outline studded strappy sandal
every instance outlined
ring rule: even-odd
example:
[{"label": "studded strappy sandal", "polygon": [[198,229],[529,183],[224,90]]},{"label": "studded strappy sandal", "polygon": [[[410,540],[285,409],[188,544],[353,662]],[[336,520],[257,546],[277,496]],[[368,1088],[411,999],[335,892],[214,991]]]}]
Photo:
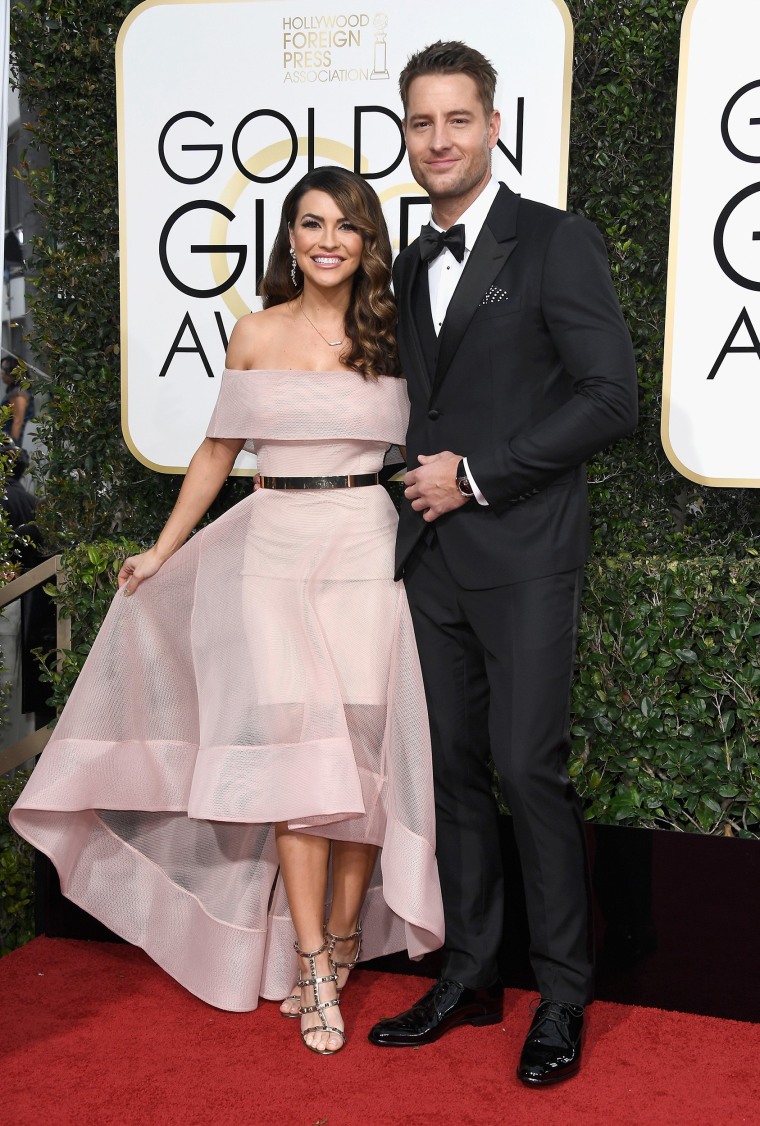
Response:
[{"label": "studded strappy sandal", "polygon": [[[279,1014],[287,1019],[299,1019],[300,1015],[301,996],[300,991],[292,993],[282,1000],[281,1004],[288,1002],[295,1002],[297,1005],[297,1011],[284,1012],[280,1007]],[[323,934],[326,930],[326,924],[323,924]],[[294,986],[294,991],[298,986],[298,980]]]},{"label": "studded strappy sandal", "polygon": [[[330,966],[337,980],[338,969],[345,969],[350,972],[357,964],[360,958],[363,932],[359,923],[355,932],[347,936],[336,936],[328,930],[324,930],[328,944],[327,954]],[[343,962],[337,961],[332,957],[337,942],[348,942],[352,940],[357,940],[357,945],[353,960]],[[339,996],[345,986],[345,982],[343,987],[336,985]]]},{"label": "studded strappy sandal", "polygon": [[[320,948],[311,952],[302,951],[296,940],[294,947],[298,955],[308,960],[311,977],[303,978],[299,972],[298,988],[309,987],[313,988],[314,1004],[307,1006],[300,1005],[299,1016],[316,1013],[321,1023],[300,1031],[305,1045],[308,1049],[322,1056],[334,1055],[345,1046],[346,1038],[344,1031],[327,1023],[324,1012],[326,1008],[340,1005],[340,997],[323,1002],[320,995],[319,986],[326,983],[335,982],[337,987],[337,974],[322,976],[317,975],[315,958],[326,951],[328,947],[327,937]],[[322,1031],[339,1036],[342,1042],[338,1048],[324,1050],[313,1047],[308,1043],[306,1038],[309,1033]]]}]

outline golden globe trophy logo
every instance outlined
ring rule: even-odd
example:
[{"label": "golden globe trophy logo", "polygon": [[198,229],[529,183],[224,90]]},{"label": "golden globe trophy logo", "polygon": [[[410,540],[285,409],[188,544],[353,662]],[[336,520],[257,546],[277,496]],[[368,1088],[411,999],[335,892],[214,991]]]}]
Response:
[{"label": "golden globe trophy logo", "polygon": [[[564,207],[566,191],[572,28],[564,0],[474,0],[463,18],[460,0],[425,0],[413,6],[399,0],[382,0],[381,8],[323,4],[310,9],[295,0],[148,0],[129,13],[117,44],[117,74],[120,204],[122,427],[129,448],[142,463],[164,472],[183,472],[202,438],[215,402],[228,338],[237,318],[260,307],[257,291],[287,192],[308,170],[328,163],[350,168],[371,182],[381,200],[395,250],[405,247],[429,216],[429,201],[412,179],[405,152],[397,78],[409,55],[436,38],[465,39],[491,58],[500,76],[496,103],[502,114],[502,134],[492,162],[495,176],[529,197]],[[251,472],[255,459],[242,453],[235,472]]]},{"label": "golden globe trophy logo", "polygon": [[663,395],[662,441],[670,462],[688,479],[716,486],[760,486],[760,444],[757,437],[757,420],[760,415],[760,97],[760,4],[755,0],[690,0],[682,25],[671,224]]},{"label": "golden globe trophy logo", "polygon": [[303,83],[352,82],[360,79],[373,80],[388,79],[386,37],[389,17],[380,11],[372,16],[365,12],[332,14],[283,16],[283,65],[286,82]]}]

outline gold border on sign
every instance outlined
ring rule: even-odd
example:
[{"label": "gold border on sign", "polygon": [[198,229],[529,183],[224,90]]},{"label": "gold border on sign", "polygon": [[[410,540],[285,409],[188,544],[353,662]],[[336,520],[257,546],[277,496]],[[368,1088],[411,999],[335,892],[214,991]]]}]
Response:
[{"label": "gold border on sign", "polygon": [[565,32],[562,120],[560,142],[561,149],[557,206],[566,210],[569,173],[569,149],[570,133],[572,86],[574,31],[572,17],[565,0],[552,0],[563,21]]},{"label": "gold border on sign", "polygon": [[696,483],[716,487],[760,487],[760,478],[719,478],[703,475],[685,465],[674,451],[669,432],[671,415],[673,351],[676,281],[678,270],[678,250],[680,233],[681,201],[683,186],[683,158],[692,20],[699,0],[689,0],[682,19],[680,41],[673,171],[671,195],[671,212],[666,300],[666,314],[663,367],[662,402],[660,435],[663,448],[668,460],[683,477]]}]

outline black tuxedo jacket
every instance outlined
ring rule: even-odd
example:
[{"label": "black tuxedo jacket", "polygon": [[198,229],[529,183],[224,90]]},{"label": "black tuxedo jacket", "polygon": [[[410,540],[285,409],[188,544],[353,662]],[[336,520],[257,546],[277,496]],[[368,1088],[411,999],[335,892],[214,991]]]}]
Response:
[{"label": "black tuxedo jacket", "polygon": [[[418,465],[417,456],[448,450],[467,457],[471,473],[489,504],[486,508],[474,500],[435,521],[439,544],[452,575],[465,589],[483,589],[570,570],[583,564],[589,544],[585,460],[635,427],[637,415],[636,370],[632,347],[611,280],[604,243],[596,227],[581,217],[523,199],[502,185],[464,268],[436,343],[426,348],[415,313],[415,285],[427,283],[416,240],[399,255],[394,267],[394,284],[399,310],[398,343],[411,403],[406,459],[410,468]],[[396,560],[397,577],[427,525],[405,500],[401,507]]]}]

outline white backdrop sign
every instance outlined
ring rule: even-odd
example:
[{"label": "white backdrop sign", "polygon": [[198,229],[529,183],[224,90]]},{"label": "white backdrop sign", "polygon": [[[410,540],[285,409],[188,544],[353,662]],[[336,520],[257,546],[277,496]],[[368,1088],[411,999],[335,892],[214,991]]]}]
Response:
[{"label": "white backdrop sign", "polygon": [[760,486],[760,225],[760,3],[756,0],[690,0],[682,25],[668,287],[668,302],[663,396],[662,441],[671,462],[683,475],[695,481],[718,486]]},{"label": "white backdrop sign", "polygon": [[[494,174],[527,197],[565,206],[573,30],[564,0],[419,0],[383,0],[382,9],[330,2],[305,4],[289,0],[149,0],[132,11],[120,31],[117,54],[121,242],[123,430],[130,449],[143,463],[164,472],[182,472],[202,437],[215,401],[228,337],[237,317],[259,306],[255,288],[266,262],[285,194],[314,165],[339,164],[363,173],[378,191],[397,251],[413,239],[430,211],[412,178],[404,151],[397,77],[410,54],[435,39],[463,39],[489,56],[500,75],[496,101],[503,120],[501,141],[494,158]],[[253,459],[243,454],[236,471],[250,471]]]}]

